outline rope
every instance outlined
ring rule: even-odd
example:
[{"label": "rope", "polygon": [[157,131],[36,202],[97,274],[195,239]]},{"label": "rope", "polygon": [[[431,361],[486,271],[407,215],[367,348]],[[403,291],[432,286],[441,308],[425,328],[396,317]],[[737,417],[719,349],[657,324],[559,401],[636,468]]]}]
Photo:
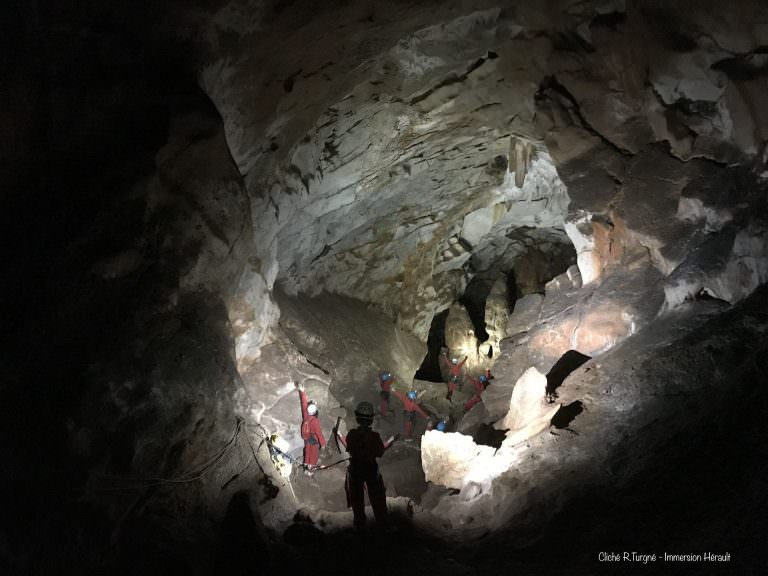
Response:
[{"label": "rope", "polygon": [[[262,442],[259,446],[260,449],[262,443],[266,442],[271,453],[277,453],[293,465],[313,471],[324,470],[331,468],[341,463],[349,461],[348,457],[330,464],[321,466],[303,463],[296,458],[278,448],[269,441],[269,434],[260,423],[255,424],[260,428],[263,433]],[[257,448],[255,452],[251,444],[251,448],[255,459],[256,457]],[[249,443],[250,445],[250,440],[246,434]]]},{"label": "rope", "polygon": [[103,492],[145,489],[162,485],[173,484],[171,485],[190,483],[199,480],[210,470],[223,459],[226,454],[235,446],[245,421],[242,417],[237,417],[237,421],[233,435],[224,446],[205,462],[195,469],[185,473],[176,478],[150,477],[146,478],[108,476],[103,476],[103,478],[115,481],[131,482],[135,483],[138,482],[142,485],[119,488],[96,489]]},{"label": "rope", "polygon": [[[196,468],[175,478],[151,477],[127,477],[103,475],[102,478],[113,481],[133,483],[132,486],[96,489],[97,492],[115,492],[141,490],[164,485],[177,485],[190,483],[199,480],[216,465],[221,462],[230,450],[236,445],[245,421],[242,417],[238,416],[233,434],[226,444],[210,458]],[[260,423],[256,424],[263,433],[261,443],[255,449],[247,432],[245,436],[254,460],[265,477],[271,478],[259,461],[257,454],[263,444],[267,443],[270,453],[270,458],[275,452],[292,464],[311,471],[320,471],[329,469],[348,461],[348,457],[329,464],[320,466],[305,463],[278,448],[270,442],[268,433]],[[244,471],[250,464],[250,460],[242,470]]]}]

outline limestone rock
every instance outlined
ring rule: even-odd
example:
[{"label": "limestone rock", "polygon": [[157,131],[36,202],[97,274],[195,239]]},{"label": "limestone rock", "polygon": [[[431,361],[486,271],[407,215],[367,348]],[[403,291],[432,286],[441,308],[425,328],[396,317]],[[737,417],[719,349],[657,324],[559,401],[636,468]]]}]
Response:
[{"label": "limestone rock", "polygon": [[509,317],[508,323],[506,329],[506,333],[511,336],[523,332],[527,332],[530,328],[534,326],[538,319],[542,308],[543,295],[534,293],[525,296],[519,299],[515,303],[514,310]]},{"label": "limestone rock", "polygon": [[560,407],[559,405],[554,406],[546,403],[546,392],[547,378],[535,368],[531,366],[516,383],[510,401],[509,410],[505,417],[494,425],[495,428],[508,431],[506,440],[512,445],[522,442],[546,429],[551,419]]},{"label": "limestone rock", "polygon": [[464,485],[465,479],[472,469],[483,468],[488,460],[492,459],[495,452],[493,447],[476,445],[471,437],[458,433],[444,433],[436,431],[429,431],[423,436],[421,445],[422,465],[427,481],[453,488],[459,489]]}]

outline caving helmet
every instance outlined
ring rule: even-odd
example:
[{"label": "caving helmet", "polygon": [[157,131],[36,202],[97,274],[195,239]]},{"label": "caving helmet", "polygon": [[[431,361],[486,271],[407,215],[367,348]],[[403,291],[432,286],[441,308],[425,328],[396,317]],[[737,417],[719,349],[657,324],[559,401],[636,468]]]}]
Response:
[{"label": "caving helmet", "polygon": [[370,426],[372,424],[374,417],[374,408],[371,403],[366,401],[361,401],[357,406],[354,413],[356,418],[357,422],[362,425],[366,425]]},{"label": "caving helmet", "polygon": [[317,404],[313,401],[309,401],[307,407],[307,413],[312,416],[316,415],[318,411]]},{"label": "caving helmet", "polygon": [[380,380],[383,382],[387,381],[391,379],[392,379],[392,374],[389,372],[382,372],[380,376]]},{"label": "caving helmet", "polygon": [[454,365],[457,365],[458,363],[458,358],[455,358],[455,357],[451,359],[451,363]]},{"label": "caving helmet", "polygon": [[445,432],[447,425],[446,421],[443,419],[436,424],[436,430],[440,431],[441,432]]},{"label": "caving helmet", "polygon": [[479,377],[479,381],[482,383],[486,383],[488,380],[487,376],[485,375],[480,375]]},{"label": "caving helmet", "polygon": [[413,400],[415,400],[417,397],[417,392],[413,390],[412,390],[407,393],[407,395],[408,399]]}]

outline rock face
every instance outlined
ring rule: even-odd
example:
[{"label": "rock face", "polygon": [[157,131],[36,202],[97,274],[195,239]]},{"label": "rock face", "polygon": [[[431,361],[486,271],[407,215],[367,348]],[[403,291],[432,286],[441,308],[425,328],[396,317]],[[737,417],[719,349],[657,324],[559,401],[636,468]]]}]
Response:
[{"label": "rock face", "polygon": [[459,489],[466,483],[466,479],[472,469],[487,467],[489,461],[493,456],[495,451],[492,447],[476,445],[471,437],[456,433],[443,433],[436,431],[429,431],[424,436],[422,442],[422,459],[421,463],[425,473],[426,480],[449,487]]},{"label": "rock face", "polygon": [[[547,234],[574,243],[583,284],[595,283],[634,248],[648,250],[658,271],[666,277],[698,249],[715,240],[723,223],[754,218],[747,206],[761,196],[760,167],[735,184],[725,163],[760,164],[762,119],[753,102],[761,82],[759,48],[764,29],[759,24],[723,26],[707,9],[690,16],[671,8],[611,4],[611,8],[579,7],[565,1],[531,11],[503,11],[480,2],[459,15],[437,5],[410,9],[402,23],[388,18],[369,20],[372,32],[353,35],[343,51],[339,39],[321,34],[324,27],[349,27],[364,8],[319,13],[290,18],[292,34],[249,36],[249,42],[235,46],[220,39],[230,25],[237,35],[264,28],[259,17],[235,23],[225,7],[207,25],[208,15],[200,17],[209,58],[200,78],[224,118],[229,146],[254,198],[253,212],[260,215],[254,239],[260,265],[253,278],[252,320],[238,354],[251,355],[276,317],[268,293],[277,279],[289,294],[331,291],[375,303],[424,341],[432,317],[458,297],[474,275],[492,267],[510,270],[527,250],[520,247]],[[761,277],[759,232],[734,250],[747,288],[719,288],[728,299],[744,297]],[[668,289],[670,308],[701,286],[697,264],[690,261]],[[712,194],[711,179],[734,182],[735,195]],[[660,20],[686,23],[685,32],[676,36],[653,25]],[[253,57],[266,44],[282,56],[274,62]],[[554,30],[569,29],[571,48],[566,51]],[[289,21],[277,14],[266,29],[278,30]],[[398,16],[404,9],[395,3],[379,10]],[[748,12],[760,23],[764,13],[750,2]],[[244,86],[265,86],[255,97]]]},{"label": "rock face", "polygon": [[510,400],[509,411],[503,419],[495,424],[496,429],[507,430],[505,444],[512,446],[525,441],[548,428],[552,419],[559,409],[561,404],[546,404],[547,378],[533,367],[527,370],[516,383]]}]

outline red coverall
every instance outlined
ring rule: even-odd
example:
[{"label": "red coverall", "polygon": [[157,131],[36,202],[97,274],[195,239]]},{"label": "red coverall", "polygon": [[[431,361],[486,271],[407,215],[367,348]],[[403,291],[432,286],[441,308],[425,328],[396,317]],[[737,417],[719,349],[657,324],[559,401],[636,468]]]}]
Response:
[{"label": "red coverall", "polygon": [[380,411],[382,415],[386,417],[388,413],[389,407],[389,401],[392,383],[394,379],[382,380],[380,377],[381,394]]},{"label": "red coverall", "polygon": [[396,395],[403,403],[404,407],[404,436],[407,438],[411,438],[413,430],[413,424],[416,412],[419,412],[425,419],[429,420],[428,416],[415,401],[409,399],[408,397],[395,389],[391,392]]},{"label": "red coverall", "polygon": [[469,379],[475,388],[475,394],[465,403],[464,410],[468,411],[475,405],[481,401],[481,395],[485,388],[484,384],[478,379],[476,379],[470,376]]},{"label": "red coverall", "polygon": [[326,443],[319,420],[316,416],[307,414],[307,397],[304,391],[300,389],[299,393],[301,404],[302,414],[301,437],[305,441],[304,452],[304,464],[313,467],[317,465],[320,449],[325,447]]},{"label": "red coverall", "polygon": [[355,528],[363,528],[366,523],[364,494],[367,488],[368,495],[377,523],[383,526],[387,521],[386,493],[382,478],[378,470],[376,459],[382,456],[386,448],[379,434],[367,427],[359,427],[349,431],[346,437],[339,437],[350,455],[350,462],[347,472],[345,486],[348,506],[352,508]]},{"label": "red coverall", "polygon": [[448,399],[451,397],[462,377],[461,371],[463,366],[467,359],[466,357],[454,366],[448,359],[447,356],[443,355],[442,359],[449,371],[448,382]]}]

